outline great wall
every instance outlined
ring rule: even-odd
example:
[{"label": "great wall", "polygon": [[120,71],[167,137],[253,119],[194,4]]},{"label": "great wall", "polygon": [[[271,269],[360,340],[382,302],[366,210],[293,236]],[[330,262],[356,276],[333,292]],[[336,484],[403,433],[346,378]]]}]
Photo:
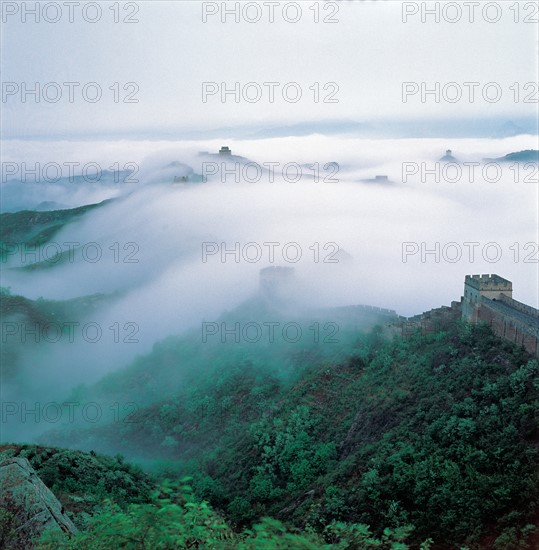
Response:
[{"label": "great wall", "polygon": [[[459,301],[453,301],[450,306],[442,306],[408,318],[398,315],[396,311],[367,305],[358,305],[333,308],[329,310],[338,313],[338,318],[346,323],[361,325],[367,321],[382,324],[384,335],[389,338],[397,336],[406,339],[418,331],[424,334],[435,333],[445,329],[460,319],[472,323],[482,322],[488,324],[497,336],[523,347],[531,354],[539,357],[539,310],[512,298],[512,282],[496,274],[465,276],[464,292]],[[293,268],[276,266],[261,270],[260,275],[261,290],[274,297],[278,287],[289,284],[293,278]]]},{"label": "great wall", "polygon": [[524,347],[529,353],[539,357],[539,310],[513,299],[512,294],[512,282],[495,274],[465,276],[464,293],[459,301],[453,301],[450,306],[443,306],[409,318],[401,318],[396,322],[389,322],[384,325],[387,331],[407,337],[419,329],[422,334],[433,333],[442,330],[459,319],[472,323],[482,322],[488,324],[496,335],[504,339]]}]

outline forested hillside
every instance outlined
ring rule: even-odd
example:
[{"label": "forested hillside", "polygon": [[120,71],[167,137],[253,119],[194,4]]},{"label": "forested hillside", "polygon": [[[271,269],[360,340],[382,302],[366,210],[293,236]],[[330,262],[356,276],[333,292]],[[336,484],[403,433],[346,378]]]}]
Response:
[{"label": "forested hillside", "polygon": [[[261,354],[256,362],[236,346],[230,354],[220,348],[206,350],[204,371],[186,378],[182,387],[167,399],[141,408],[128,423],[118,423],[72,434],[48,433],[49,441],[58,444],[118,446],[160,479],[182,479],[187,477],[197,499],[204,499],[237,530],[246,529],[268,516],[290,527],[321,536],[326,544],[332,540],[328,525],[369,525],[376,537],[384,537],[384,528],[398,531],[413,526],[407,540],[415,546],[432,537],[434,548],[449,549],[461,547],[507,549],[536,547],[538,510],[538,363],[522,350],[495,337],[487,326],[459,324],[448,332],[385,343],[378,330],[358,336],[332,357],[294,349],[294,354]],[[138,362],[139,376],[150,373],[149,365],[163,364],[163,356],[170,367],[185,358],[185,342],[169,341]],[[129,391],[120,372],[103,384],[112,392],[115,383]],[[347,548],[372,548],[358,543]]]}]

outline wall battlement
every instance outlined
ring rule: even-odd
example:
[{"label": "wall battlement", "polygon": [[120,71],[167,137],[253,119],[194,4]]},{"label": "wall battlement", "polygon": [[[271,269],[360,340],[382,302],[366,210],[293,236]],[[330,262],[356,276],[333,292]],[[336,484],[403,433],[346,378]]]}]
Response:
[{"label": "wall battlement", "polygon": [[539,319],[539,310],[528,305],[522,303],[507,296],[502,294],[500,297],[499,301],[520,312],[533,318]]},{"label": "wall battlement", "polygon": [[465,284],[475,289],[483,291],[492,290],[505,290],[512,293],[512,282],[495,274],[484,274],[482,275],[467,275],[465,278]]},{"label": "wall battlement", "polygon": [[370,305],[358,304],[357,305],[347,306],[340,306],[334,309],[342,311],[348,311],[352,312],[357,311],[365,311],[394,317],[398,317],[396,311],[394,310],[379,307]]},{"label": "wall battlement", "polygon": [[461,318],[461,308],[462,302],[453,301],[450,306],[442,306],[411,317],[400,317],[397,322],[386,323],[384,327],[385,334],[389,337],[398,337],[404,339],[408,339],[414,334],[419,331],[422,335],[437,333],[448,329],[450,325],[454,325],[457,320]]}]

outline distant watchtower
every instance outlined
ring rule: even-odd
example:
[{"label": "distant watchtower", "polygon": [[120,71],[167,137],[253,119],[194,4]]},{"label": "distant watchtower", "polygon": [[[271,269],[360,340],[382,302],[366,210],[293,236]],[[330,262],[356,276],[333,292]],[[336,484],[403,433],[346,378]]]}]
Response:
[{"label": "distant watchtower", "polygon": [[219,151],[219,155],[226,156],[231,156],[232,154],[232,153],[231,149],[227,146],[222,146],[220,150]]},{"label": "distant watchtower", "polygon": [[445,155],[442,157],[440,159],[441,162],[449,162],[453,163],[458,162],[456,158],[452,155],[452,151],[451,149],[447,149]]},{"label": "distant watchtower", "polygon": [[284,298],[287,293],[294,278],[294,269],[291,267],[275,266],[271,266],[260,270],[259,288],[263,296],[272,300]]},{"label": "distant watchtower", "polygon": [[477,310],[481,303],[483,297],[493,300],[499,300],[502,294],[512,299],[512,282],[501,277],[495,274],[486,274],[482,275],[466,275],[465,280],[462,315],[464,319],[476,321]]}]

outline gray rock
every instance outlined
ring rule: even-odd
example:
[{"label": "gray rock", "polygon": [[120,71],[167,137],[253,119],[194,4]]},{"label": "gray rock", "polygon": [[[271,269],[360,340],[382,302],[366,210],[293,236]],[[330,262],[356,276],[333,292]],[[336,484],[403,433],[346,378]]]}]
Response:
[{"label": "gray rock", "polygon": [[46,486],[38,476],[27,459],[18,457],[5,460],[0,464],[0,546],[7,548],[33,548],[33,541],[40,536],[44,531],[49,529],[58,530],[68,534],[76,533],[77,529],[64,512],[62,505],[51,491]]}]

